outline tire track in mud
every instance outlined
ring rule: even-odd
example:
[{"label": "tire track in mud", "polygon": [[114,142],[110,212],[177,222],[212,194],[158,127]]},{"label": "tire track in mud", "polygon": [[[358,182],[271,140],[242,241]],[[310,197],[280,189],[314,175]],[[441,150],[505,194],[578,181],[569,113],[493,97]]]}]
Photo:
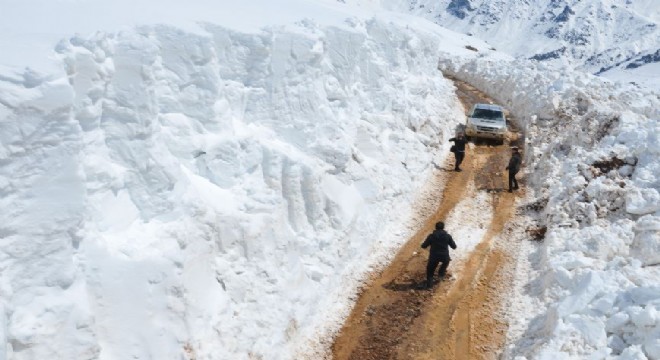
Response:
[{"label": "tire track in mud", "polygon": [[493,206],[494,216],[484,237],[472,252],[460,271],[460,275],[454,285],[445,294],[438,294],[437,300],[425,308],[424,315],[417,320],[410,332],[421,333],[428,332],[427,336],[417,338],[402,349],[396,358],[401,359],[487,359],[494,355],[505,339],[506,325],[503,321],[493,316],[500,301],[497,289],[503,285],[502,278],[504,274],[500,270],[509,257],[493,243],[494,237],[502,231],[505,224],[512,214],[514,198],[509,195],[497,195]]},{"label": "tire track in mud", "polygon": [[432,296],[431,292],[417,290],[417,286],[422,283],[425,276],[426,257],[413,255],[419,249],[419,245],[440,219],[444,219],[451,210],[463,197],[471,172],[469,168],[472,164],[464,164],[465,171],[449,178],[443,194],[442,204],[435,214],[425,221],[423,226],[399,252],[388,267],[377,277],[373,279],[368,289],[361,294],[342,330],[342,334],[334,341],[333,350],[335,359],[350,359],[379,360],[396,358],[396,350],[402,339],[409,331],[415,318],[421,315],[423,306]]},{"label": "tire track in mud", "polygon": [[[508,147],[471,146],[463,165],[463,172],[453,173],[447,177],[439,208],[425,221],[423,226],[400,250],[387,268],[374,276],[359,298],[332,347],[334,359],[364,360],[403,359],[492,359],[501,348],[505,340],[507,323],[499,316],[502,290],[511,274],[507,272],[511,254],[494,240],[502,231],[514,212],[515,195],[504,192],[505,184],[504,170],[509,157]],[[473,191],[487,191],[490,195],[490,206],[493,216],[481,241],[463,261],[453,261],[449,268],[456,273],[455,280],[440,282],[432,291],[418,290],[417,286],[425,281],[426,253],[418,254],[419,245],[439,220],[444,220],[464,198],[476,195]],[[487,97],[471,86],[454,79],[459,97],[467,110],[476,102],[488,102]],[[451,158],[444,168],[449,169],[454,162]]]}]

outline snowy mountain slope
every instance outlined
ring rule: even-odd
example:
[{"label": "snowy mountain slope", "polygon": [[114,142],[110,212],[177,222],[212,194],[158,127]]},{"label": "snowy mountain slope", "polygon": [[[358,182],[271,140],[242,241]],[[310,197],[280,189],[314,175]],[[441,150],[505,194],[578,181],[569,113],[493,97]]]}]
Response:
[{"label": "snowy mountain slope", "polygon": [[450,0],[433,1],[421,0],[382,0],[385,6],[427,18],[442,26],[486,40],[499,50],[505,51],[516,57],[533,59],[563,65],[570,65],[580,70],[626,81],[635,81],[655,88],[659,75],[645,68],[653,66],[655,70],[659,61],[657,53],[660,49],[660,3],[653,0],[636,1],[622,0],[534,0],[530,1]]},{"label": "snowy mountain slope", "polygon": [[430,173],[432,161],[464,114],[448,82],[436,71],[439,47],[467,54],[466,45],[486,46],[479,42],[397,14],[360,18],[349,12],[335,26],[321,25],[303,15],[298,23],[249,32],[206,23],[192,32],[165,25],[145,26],[120,32],[71,37],[55,47],[67,77],[32,72],[6,73],[0,78],[0,185],[3,211],[0,253],[0,330],[3,359],[289,359],[348,312],[350,295],[366,272],[383,260],[407,237],[405,214]]}]

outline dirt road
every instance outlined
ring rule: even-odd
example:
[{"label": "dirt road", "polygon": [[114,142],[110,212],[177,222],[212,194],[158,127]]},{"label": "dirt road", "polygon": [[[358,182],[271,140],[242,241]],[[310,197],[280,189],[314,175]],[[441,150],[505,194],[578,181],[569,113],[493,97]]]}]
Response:
[{"label": "dirt road", "polygon": [[[502,295],[511,279],[511,260],[516,248],[506,243],[506,232],[511,230],[507,225],[515,212],[514,205],[517,193],[512,194],[505,191],[507,187],[504,171],[510,155],[509,146],[471,145],[462,166],[463,171],[448,174],[439,208],[425,221],[423,226],[397,254],[391,264],[378,275],[362,293],[332,347],[334,360],[429,359],[495,359],[504,344],[507,326],[502,306]],[[459,203],[475,196],[480,192],[487,192],[490,201],[482,208],[470,210],[482,213],[485,219],[489,219],[482,237],[471,251],[452,262],[450,267],[451,279],[443,280],[431,290],[419,290],[417,286],[424,282],[427,252],[420,252],[419,245],[432,230],[437,221],[450,217],[461,219],[461,214],[455,214]],[[486,96],[467,84],[455,80],[458,95],[467,110],[476,102],[488,102]],[[442,167],[448,171],[454,165],[452,159]]]}]

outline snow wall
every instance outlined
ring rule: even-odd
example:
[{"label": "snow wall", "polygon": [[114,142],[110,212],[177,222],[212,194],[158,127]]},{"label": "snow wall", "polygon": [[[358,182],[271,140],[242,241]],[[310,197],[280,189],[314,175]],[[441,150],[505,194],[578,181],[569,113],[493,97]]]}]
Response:
[{"label": "snow wall", "polygon": [[60,43],[56,49],[69,77],[50,77],[31,72],[0,76],[0,188],[2,207],[0,234],[0,359],[287,359],[316,350],[310,347],[350,310],[349,301],[361,278],[406,239],[382,224],[400,223],[429,175],[432,161],[464,115],[450,85],[436,69],[441,37],[373,19],[348,21],[344,27],[320,27],[309,21],[247,34],[208,24],[200,34],[165,26],[150,26],[115,34],[99,33],[89,38],[75,37]]},{"label": "snow wall", "polygon": [[505,356],[512,358],[522,356],[531,359],[660,359],[660,222],[660,100],[658,94],[642,90],[630,84],[615,84],[594,76],[550,67],[524,60],[509,61],[493,59],[483,51],[469,58],[451,55],[441,56],[439,68],[493,95],[517,116],[526,134],[525,165],[528,191],[532,192],[527,209],[540,209],[538,228],[548,228],[537,254],[532,254],[538,274],[535,280],[526,285],[538,311],[528,314],[527,329],[512,343]]}]

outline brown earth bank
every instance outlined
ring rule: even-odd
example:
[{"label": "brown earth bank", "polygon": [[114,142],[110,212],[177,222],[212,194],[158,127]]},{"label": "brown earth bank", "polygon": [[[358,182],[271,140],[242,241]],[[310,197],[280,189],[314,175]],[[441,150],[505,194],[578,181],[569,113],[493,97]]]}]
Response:
[{"label": "brown earth bank", "polygon": [[[510,156],[509,147],[480,142],[469,148],[462,166],[463,172],[451,172],[440,192],[443,200],[433,214],[429,214],[419,231],[402,247],[389,266],[377,274],[373,274],[369,284],[362,291],[350,315],[334,342],[332,348],[333,358],[338,360],[429,359],[495,359],[501,351],[506,337],[507,324],[503,309],[504,294],[512,279],[512,265],[516,247],[505,243],[512,226],[507,226],[515,212],[515,199],[520,193],[509,193],[505,191],[508,185],[504,170]],[[489,193],[491,217],[484,236],[474,250],[461,261],[452,261],[449,271],[452,275],[429,290],[418,289],[424,283],[427,252],[420,252],[419,245],[433,229],[436,222],[447,218],[459,202],[484,191]],[[490,102],[489,98],[468,84],[453,79],[456,85],[458,96],[468,111],[475,102]],[[510,142],[520,146],[524,143],[521,136],[514,136]],[[446,172],[453,168],[453,158],[443,165]],[[509,127],[517,131],[514,119]]]}]

